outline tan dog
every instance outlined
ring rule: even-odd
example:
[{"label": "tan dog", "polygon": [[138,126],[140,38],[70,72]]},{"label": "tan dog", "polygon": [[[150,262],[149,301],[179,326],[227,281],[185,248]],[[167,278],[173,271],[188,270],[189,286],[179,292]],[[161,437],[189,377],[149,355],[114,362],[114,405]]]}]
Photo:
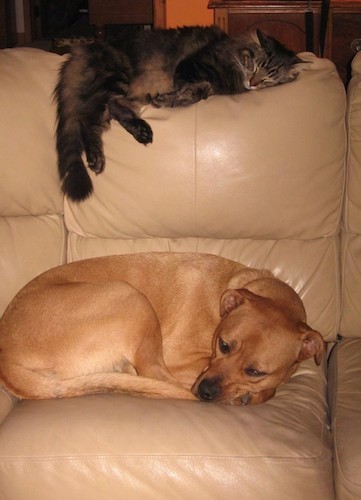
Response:
[{"label": "tan dog", "polygon": [[152,253],[90,259],[58,267],[43,274],[24,287],[12,301],[0,321],[0,382],[11,392],[20,398],[37,399],[79,396],[87,394],[117,392],[161,398],[197,399],[232,404],[258,404],[273,396],[277,387],[288,380],[303,360],[313,357],[318,365],[324,352],[324,342],[321,335],[307,326],[304,308],[299,297],[289,286],[275,278],[270,272],[251,269],[235,262],[211,255],[194,254]]}]

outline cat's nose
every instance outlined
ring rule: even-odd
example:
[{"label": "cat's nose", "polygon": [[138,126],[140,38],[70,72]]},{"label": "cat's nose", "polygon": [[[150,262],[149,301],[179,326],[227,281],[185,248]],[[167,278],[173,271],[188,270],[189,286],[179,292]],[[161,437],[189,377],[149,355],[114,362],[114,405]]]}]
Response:
[{"label": "cat's nose", "polygon": [[251,76],[249,84],[250,84],[250,89],[254,89],[258,87],[262,82],[262,79],[257,73]]}]

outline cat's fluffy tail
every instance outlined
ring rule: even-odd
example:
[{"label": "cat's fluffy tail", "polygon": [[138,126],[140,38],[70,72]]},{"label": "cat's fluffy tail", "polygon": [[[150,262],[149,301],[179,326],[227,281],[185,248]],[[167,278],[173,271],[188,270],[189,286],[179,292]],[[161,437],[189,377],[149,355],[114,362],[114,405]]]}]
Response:
[{"label": "cat's fluffy tail", "polygon": [[83,201],[91,195],[93,191],[93,185],[89,175],[82,161],[78,160],[72,163],[67,172],[62,182],[62,192],[72,200],[76,202]]}]

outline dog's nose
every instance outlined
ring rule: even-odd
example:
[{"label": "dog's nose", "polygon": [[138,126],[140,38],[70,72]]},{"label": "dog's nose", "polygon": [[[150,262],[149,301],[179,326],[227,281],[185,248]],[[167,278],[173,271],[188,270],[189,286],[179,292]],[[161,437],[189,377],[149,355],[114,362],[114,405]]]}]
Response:
[{"label": "dog's nose", "polygon": [[200,384],[198,388],[198,395],[201,400],[206,401],[210,401],[214,399],[219,395],[220,391],[219,385],[214,381],[208,379],[204,379]]}]

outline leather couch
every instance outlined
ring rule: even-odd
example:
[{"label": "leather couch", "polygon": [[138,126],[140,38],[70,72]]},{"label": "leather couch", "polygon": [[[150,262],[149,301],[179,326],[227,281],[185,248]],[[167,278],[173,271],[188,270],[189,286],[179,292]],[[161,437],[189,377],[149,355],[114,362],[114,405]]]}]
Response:
[{"label": "leather couch", "polygon": [[0,278],[0,315],[17,291],[29,280],[45,270],[65,262],[101,255],[156,251],[191,251],[218,254],[253,267],[268,268],[296,289],[305,303],[309,325],[321,332],[328,343],[328,359],[318,368],[312,360],[306,361],[288,383],[280,388],[274,398],[259,406],[236,407],[189,401],[151,400],[116,394],[58,400],[18,401],[0,388],[0,500],[198,499],[317,500],[361,498],[361,160],[361,57],[356,57],[348,98],[332,62],[304,53],[307,63],[294,83],[236,96],[213,97],[189,108],[159,110],[146,106],[142,113],[154,130],[154,143],[144,148],[115,122],[104,135],[107,164],[104,174],[93,176],[94,196],[78,205],[63,198],[58,179],[54,144],[55,110],[52,93],[63,56],[35,49],[18,48],[0,51]]}]

